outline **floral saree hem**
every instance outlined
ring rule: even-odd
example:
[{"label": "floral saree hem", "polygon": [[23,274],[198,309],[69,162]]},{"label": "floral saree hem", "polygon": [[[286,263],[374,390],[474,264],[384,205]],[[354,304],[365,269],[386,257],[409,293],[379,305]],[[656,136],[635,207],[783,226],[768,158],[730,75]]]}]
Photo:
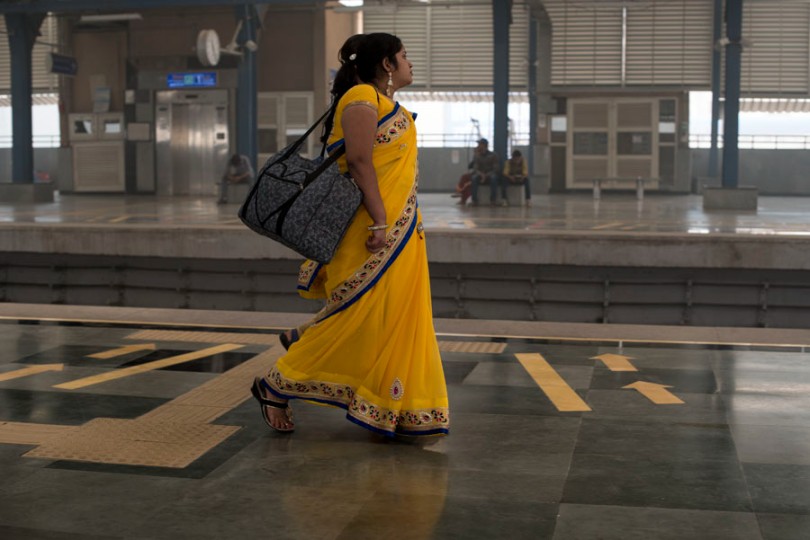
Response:
[{"label": "floral saree hem", "polygon": [[445,435],[449,433],[449,409],[445,407],[435,407],[420,409],[404,409],[396,410],[381,406],[360,395],[349,385],[320,381],[298,381],[284,377],[274,366],[262,380],[262,387],[277,397],[284,399],[300,399],[335,406],[346,410],[348,419],[354,423],[380,434],[392,437],[396,435],[418,436],[437,435]]},{"label": "floral saree hem", "polygon": [[324,264],[312,260],[308,260],[302,264],[299,270],[299,273],[297,289],[303,291],[309,291],[317,276],[318,272]]}]

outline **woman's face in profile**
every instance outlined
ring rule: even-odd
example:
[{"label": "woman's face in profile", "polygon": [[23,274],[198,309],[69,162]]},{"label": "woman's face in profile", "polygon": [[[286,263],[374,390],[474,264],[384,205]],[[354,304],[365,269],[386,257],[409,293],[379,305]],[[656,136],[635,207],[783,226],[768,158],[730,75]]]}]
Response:
[{"label": "woman's face in profile", "polygon": [[413,80],[413,64],[407,59],[407,52],[404,47],[396,54],[397,68],[392,74],[392,78],[395,90],[412,84]]}]

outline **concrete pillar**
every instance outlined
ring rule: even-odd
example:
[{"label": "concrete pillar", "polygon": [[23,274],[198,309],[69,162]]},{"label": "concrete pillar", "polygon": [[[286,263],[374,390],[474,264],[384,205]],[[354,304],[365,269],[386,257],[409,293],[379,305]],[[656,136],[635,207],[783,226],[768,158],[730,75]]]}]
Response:
[{"label": "concrete pillar", "polygon": [[243,54],[238,71],[238,82],[236,106],[237,130],[237,152],[248,157],[255,170],[257,166],[258,143],[257,138],[258,121],[257,110],[257,53],[244,45],[249,41],[256,43],[257,39],[257,30],[261,22],[258,17],[255,6],[248,4],[235,7],[237,19],[242,21],[242,25],[238,39]]},{"label": "concrete pillar", "polygon": [[12,151],[12,172],[11,183],[0,183],[0,202],[53,202],[53,184],[34,184],[32,109],[32,71],[31,60],[34,41],[39,35],[39,28],[45,17],[44,13],[29,14],[21,13],[6,13],[5,19],[11,55],[12,127],[13,146]]},{"label": "concrete pillar", "polygon": [[739,163],[738,146],[739,110],[741,67],[741,56],[742,48],[741,39],[743,0],[727,0],[726,9],[727,42],[726,49],[725,89],[723,150],[722,187],[727,188],[736,188],[738,184],[738,169]]},{"label": "concrete pillar", "polygon": [[[556,112],[556,104],[552,97],[551,88],[552,38],[552,23],[547,11],[541,6],[535,6],[532,10],[533,21],[532,28],[535,32],[533,49],[534,55],[533,71],[536,76],[534,96],[530,91],[531,100],[536,109],[535,120],[538,124],[542,121],[547,135],[551,134],[548,117]],[[533,144],[532,154],[534,159],[531,172],[535,177],[532,186],[534,192],[548,192],[551,188],[551,152],[550,141],[548,137],[538,137]]]},{"label": "concrete pillar", "polygon": [[494,114],[494,137],[493,148],[502,160],[507,159],[508,143],[509,62],[509,28],[511,20],[511,2],[502,0],[493,0],[493,29],[494,51],[493,64]]},{"label": "concrete pillar", "polygon": [[704,188],[703,205],[704,209],[756,211],[758,192],[755,187],[738,187],[739,165],[738,138],[740,86],[741,79],[742,23],[743,0],[726,0],[726,13],[727,41],[726,50],[725,93],[722,177],[722,187]]},{"label": "concrete pillar", "polygon": [[721,80],[721,51],[719,42],[722,34],[723,10],[722,11],[723,0],[714,0],[713,54],[712,57],[712,99],[711,122],[711,143],[707,176],[711,178],[716,178],[719,176],[718,171],[718,128],[720,104]]}]

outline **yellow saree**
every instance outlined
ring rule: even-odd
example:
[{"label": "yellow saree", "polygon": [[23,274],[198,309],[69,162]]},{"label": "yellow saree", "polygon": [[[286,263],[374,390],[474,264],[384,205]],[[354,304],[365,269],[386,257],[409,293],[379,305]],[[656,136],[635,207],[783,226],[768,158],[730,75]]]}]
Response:
[{"label": "yellow saree", "polygon": [[[307,298],[325,298],[326,304],[311,321],[298,329],[300,337],[262,380],[262,386],[271,393],[284,399],[299,398],[347,409],[347,419],[375,432],[387,435],[435,435],[448,433],[449,417],[447,391],[433,325],[429,277],[425,242],[416,198],[418,171],[415,127],[410,113],[368,85],[353,86],[339,101],[329,147],[330,152],[342,142],[341,118],[345,109],[356,106],[370,107],[377,111],[378,125],[374,143],[373,162],[390,226],[385,247],[373,255],[366,250],[367,226],[373,222],[364,207],[360,207],[331,261],[323,265],[308,260],[300,267],[299,292]],[[344,156],[338,162],[342,172],[348,171]]]}]

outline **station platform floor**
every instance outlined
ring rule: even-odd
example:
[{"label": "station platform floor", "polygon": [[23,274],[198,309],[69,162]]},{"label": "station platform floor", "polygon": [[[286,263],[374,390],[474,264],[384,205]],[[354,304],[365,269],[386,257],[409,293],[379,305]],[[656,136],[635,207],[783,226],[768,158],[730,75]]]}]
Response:
[{"label": "station platform floor", "polygon": [[[702,196],[649,194],[642,200],[637,200],[634,194],[603,192],[601,200],[594,200],[590,193],[575,193],[534,195],[531,207],[458,206],[458,200],[445,193],[422,193],[418,197],[426,229],[480,229],[542,231],[571,231],[628,234],[645,232],[690,235],[723,234],[810,237],[810,198],[760,196],[757,211],[707,211],[702,208]],[[236,216],[238,204],[217,205],[215,197],[167,197],[123,195],[57,194],[54,203],[24,204],[0,203],[0,225],[12,223],[50,225],[66,224],[105,225],[165,225],[189,227],[202,226],[227,228],[243,226]]]},{"label": "station platform floor", "polygon": [[268,431],[248,390],[253,377],[269,368],[282,351],[276,334],[307,316],[300,314],[116,308],[0,303],[0,539],[188,538],[359,539],[631,539],[807,540],[810,529],[810,330],[600,325],[505,321],[435,320],[452,407],[450,435],[424,443],[382,440],[344,419],[342,410],[295,402],[296,433],[283,435]]}]

